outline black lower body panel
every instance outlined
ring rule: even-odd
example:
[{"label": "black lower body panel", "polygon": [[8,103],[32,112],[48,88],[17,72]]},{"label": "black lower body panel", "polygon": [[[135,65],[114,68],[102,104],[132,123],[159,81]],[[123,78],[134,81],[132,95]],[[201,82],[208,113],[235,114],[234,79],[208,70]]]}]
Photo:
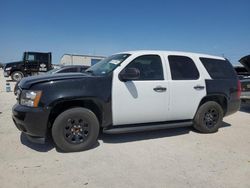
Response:
[{"label": "black lower body panel", "polygon": [[193,121],[191,120],[184,120],[182,121],[175,121],[156,123],[139,124],[131,125],[125,125],[113,126],[108,128],[104,128],[103,131],[104,133],[111,134],[117,134],[124,133],[137,132],[148,131],[164,129],[172,128],[183,127],[191,126],[193,125]]},{"label": "black lower body panel", "polygon": [[41,140],[45,139],[47,134],[47,127],[50,111],[51,110],[40,108],[36,108],[28,107],[17,104],[12,108],[12,117],[15,124],[18,129],[27,135],[32,139],[28,139],[31,140],[37,139],[37,142],[41,143]]},{"label": "black lower body panel", "polygon": [[235,99],[237,100],[230,100],[232,101],[228,102],[227,113],[224,115],[226,116],[230,115],[236,112],[240,109],[241,101],[240,99]]}]

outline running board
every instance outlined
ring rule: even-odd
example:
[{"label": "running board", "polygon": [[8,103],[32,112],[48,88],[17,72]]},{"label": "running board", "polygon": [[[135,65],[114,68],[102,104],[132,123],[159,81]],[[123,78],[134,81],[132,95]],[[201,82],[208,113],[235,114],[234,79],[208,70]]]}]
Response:
[{"label": "running board", "polygon": [[171,128],[186,127],[194,125],[192,120],[189,121],[176,122],[172,122],[161,124],[151,124],[153,123],[148,124],[130,125],[113,126],[112,128],[104,128],[103,131],[104,133],[111,134],[129,133],[134,132],[139,132],[155,130],[166,129]]}]

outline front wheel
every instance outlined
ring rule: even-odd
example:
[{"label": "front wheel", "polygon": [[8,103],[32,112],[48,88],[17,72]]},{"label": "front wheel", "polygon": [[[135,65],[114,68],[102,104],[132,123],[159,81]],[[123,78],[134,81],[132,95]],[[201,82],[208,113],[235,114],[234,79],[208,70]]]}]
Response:
[{"label": "front wheel", "polygon": [[12,80],[16,81],[20,81],[24,76],[24,74],[20,71],[14,71],[11,75]]},{"label": "front wheel", "polygon": [[99,133],[99,124],[98,120],[96,116],[93,112],[88,109],[84,108],[72,108],[61,113],[55,120],[52,129],[52,136],[55,143],[57,147],[66,152],[73,152],[86,150],[91,148],[97,141]]},{"label": "front wheel", "polygon": [[217,132],[222,123],[223,115],[223,110],[220,105],[216,102],[212,101],[210,101],[201,105],[198,110],[195,116],[194,121],[194,128],[203,133],[212,133]]}]

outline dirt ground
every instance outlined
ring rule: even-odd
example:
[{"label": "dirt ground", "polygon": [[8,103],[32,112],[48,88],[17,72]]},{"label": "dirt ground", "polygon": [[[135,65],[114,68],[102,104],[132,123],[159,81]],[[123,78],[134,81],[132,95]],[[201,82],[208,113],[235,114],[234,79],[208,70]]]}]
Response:
[{"label": "dirt ground", "polygon": [[[5,92],[5,86],[6,80],[3,76],[2,70],[0,70],[0,187],[5,188],[28,187],[26,188],[45,187],[58,187],[62,188],[81,187],[112,187],[116,188],[121,187],[158,187],[191,187],[204,188],[219,187],[223,188],[238,187],[250,187],[250,105],[242,107],[240,111],[224,119],[223,127],[215,134],[201,134],[196,132],[191,128],[182,128],[140,133],[135,133],[116,135],[109,135],[101,134],[96,147],[88,151],[73,153],[62,153],[56,150],[51,140],[44,145],[30,143],[17,129],[11,119],[11,108],[16,101],[13,92],[9,93]],[[10,82],[13,90],[15,82]]]}]

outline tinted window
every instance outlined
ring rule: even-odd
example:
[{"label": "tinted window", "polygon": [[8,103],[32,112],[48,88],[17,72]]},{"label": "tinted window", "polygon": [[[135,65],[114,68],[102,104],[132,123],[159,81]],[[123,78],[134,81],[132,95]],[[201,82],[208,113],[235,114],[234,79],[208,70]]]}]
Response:
[{"label": "tinted window", "polygon": [[195,65],[195,64],[191,58],[184,56],[177,56],[171,55],[168,57],[169,61],[172,78],[172,80],[195,80],[199,78],[199,73]]},{"label": "tinted window", "polygon": [[48,62],[48,54],[36,54],[36,60],[40,62]]},{"label": "tinted window", "polygon": [[162,65],[161,58],[157,55],[145,55],[143,56],[138,57],[131,62],[126,68],[137,68],[140,72],[140,78],[136,80],[162,80],[164,79]]},{"label": "tinted window", "polygon": [[57,73],[64,73],[77,72],[77,67],[73,68],[66,68],[58,71]]},{"label": "tinted window", "polygon": [[80,72],[83,72],[88,68],[90,67],[80,67]]},{"label": "tinted window", "polygon": [[224,60],[215,59],[205,58],[200,58],[201,61],[204,66],[208,72],[211,77],[211,78],[216,79],[225,79],[236,78],[236,77],[235,71],[232,66],[229,62],[230,61]]},{"label": "tinted window", "polygon": [[35,55],[31,54],[28,54],[27,60],[30,61],[34,61],[35,59]]}]

